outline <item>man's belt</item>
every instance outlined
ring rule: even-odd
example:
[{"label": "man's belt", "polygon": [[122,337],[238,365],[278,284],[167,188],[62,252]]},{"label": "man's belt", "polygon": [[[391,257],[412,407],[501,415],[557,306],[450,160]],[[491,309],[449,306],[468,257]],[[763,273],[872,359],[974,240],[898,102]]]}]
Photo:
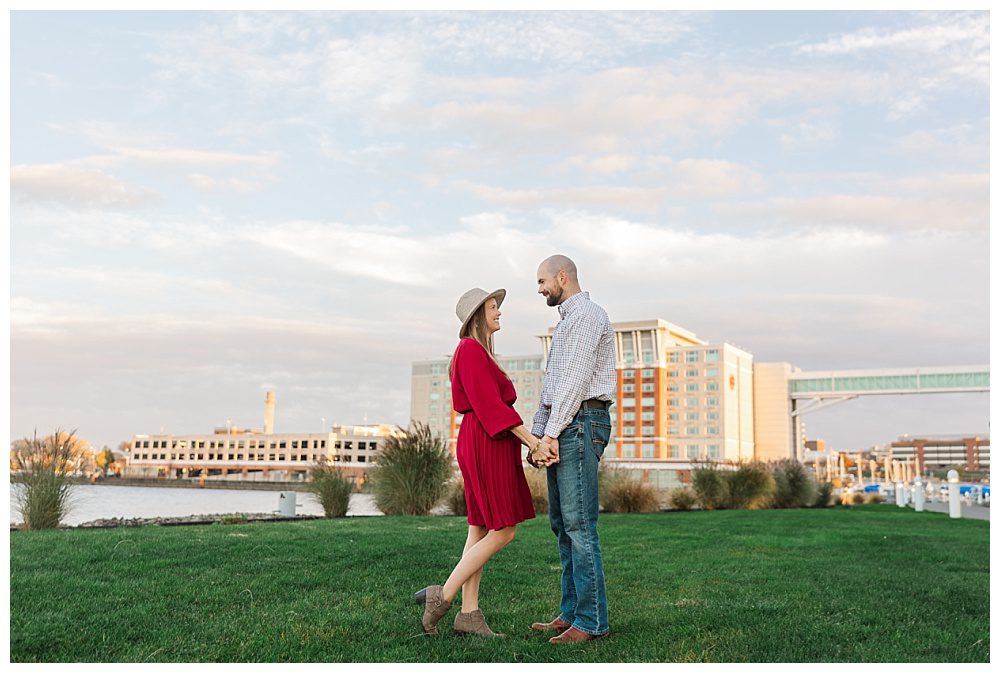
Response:
[{"label": "man's belt", "polygon": [[588,399],[583,401],[581,405],[581,409],[588,409],[593,408],[608,409],[611,403],[607,401],[595,399]]}]

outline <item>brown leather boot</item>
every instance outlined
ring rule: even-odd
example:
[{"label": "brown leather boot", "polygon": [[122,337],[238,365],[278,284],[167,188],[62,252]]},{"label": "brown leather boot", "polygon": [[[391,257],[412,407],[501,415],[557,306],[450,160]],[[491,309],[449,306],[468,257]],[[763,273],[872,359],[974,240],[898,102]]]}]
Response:
[{"label": "brown leather boot", "polygon": [[469,613],[461,612],[456,616],[454,624],[454,632],[461,634],[472,634],[489,637],[505,637],[504,634],[499,634],[492,631],[488,625],[482,612],[478,609]]},{"label": "brown leather boot", "polygon": [[547,623],[536,622],[531,625],[531,630],[542,631],[548,630],[563,631],[572,626],[558,615],[555,619]]},{"label": "brown leather boot", "polygon": [[437,634],[437,623],[452,608],[452,603],[443,599],[443,585],[431,585],[417,592],[414,597],[416,603],[424,605],[424,612],[422,616],[422,626],[425,634]]}]

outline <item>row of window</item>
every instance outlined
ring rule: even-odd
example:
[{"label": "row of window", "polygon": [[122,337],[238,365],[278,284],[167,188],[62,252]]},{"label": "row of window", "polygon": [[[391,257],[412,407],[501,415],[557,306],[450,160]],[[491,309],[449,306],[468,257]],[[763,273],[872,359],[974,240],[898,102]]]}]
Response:
[{"label": "row of window", "polygon": [[[709,426],[705,428],[706,431],[702,434],[700,426],[687,426],[685,429],[685,434],[691,436],[696,436],[704,434],[711,435],[720,435],[720,428],[716,426]],[[643,425],[641,428],[641,435],[646,436],[655,436],[655,426],[649,425]],[[633,426],[623,426],[623,436],[634,436],[636,428]],[[675,426],[671,426],[667,428],[667,435],[680,435],[680,428]]]},{"label": "row of window", "polygon": [[[719,350],[712,350],[704,351],[704,359],[701,358],[702,351],[687,351],[683,353],[675,351],[667,354],[667,361],[671,363],[677,363],[718,362],[719,360]],[[642,354],[642,364],[653,364],[656,359],[651,349],[643,349]],[[623,353],[623,359],[626,364],[631,364],[636,362],[635,355],[630,348],[626,348]]]},{"label": "row of window", "polygon": [[[645,411],[640,413],[642,422],[650,422],[655,421],[656,412]],[[631,411],[623,411],[622,416],[623,422],[634,422],[636,419],[636,413]],[[685,415],[685,420],[692,421],[699,421],[701,416],[700,412],[687,412]],[[714,421],[718,421],[720,416],[719,412],[706,412],[704,415],[707,420]],[[673,412],[666,415],[667,420],[672,421],[679,421],[680,413]]]},{"label": "row of window", "polygon": [[[169,454],[169,460],[174,461],[205,461],[264,461],[266,455],[262,453],[252,454],[226,454],[220,453],[192,454]],[[266,461],[315,462],[320,461],[320,455],[292,454],[272,454],[267,454]],[[158,460],[168,460],[168,454],[144,453],[134,455],[133,461]],[[331,459],[335,462],[352,462],[352,455],[334,455]],[[357,457],[357,462],[366,462],[366,457],[362,455]]]},{"label": "row of window", "polygon": [[[686,458],[696,460],[721,458],[721,450],[719,445],[715,444],[704,447],[695,444],[686,446]],[[641,443],[641,458],[657,458],[655,443]],[[667,457],[671,459],[681,459],[682,446],[675,444],[667,444]],[[632,443],[623,443],[622,448],[622,458],[636,458],[636,445]]]},{"label": "row of window", "polygon": [[[142,440],[134,442],[133,449],[211,449],[287,449],[289,442],[285,441],[270,441],[261,439],[257,440],[204,441],[200,440],[193,441],[179,440]],[[290,449],[326,449],[326,440],[291,440]],[[375,450],[378,444],[374,441],[364,442],[358,441],[358,450]],[[333,443],[333,449],[352,449],[354,441],[337,441]]]}]

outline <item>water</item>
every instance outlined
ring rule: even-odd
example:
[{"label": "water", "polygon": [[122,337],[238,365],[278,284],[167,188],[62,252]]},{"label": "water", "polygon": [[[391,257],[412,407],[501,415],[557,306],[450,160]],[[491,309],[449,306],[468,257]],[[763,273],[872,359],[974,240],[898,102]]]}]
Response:
[{"label": "water", "polygon": [[[272,513],[278,510],[279,491],[227,490],[126,486],[73,485],[70,510],[62,523],[72,526],[102,518],[142,518],[234,513]],[[371,494],[352,494],[347,515],[381,515],[375,506]],[[310,494],[296,491],[297,513],[307,515],[323,515],[322,508]],[[17,485],[11,484],[11,500],[10,515],[12,523],[20,523],[22,519],[18,511],[15,496]]]}]

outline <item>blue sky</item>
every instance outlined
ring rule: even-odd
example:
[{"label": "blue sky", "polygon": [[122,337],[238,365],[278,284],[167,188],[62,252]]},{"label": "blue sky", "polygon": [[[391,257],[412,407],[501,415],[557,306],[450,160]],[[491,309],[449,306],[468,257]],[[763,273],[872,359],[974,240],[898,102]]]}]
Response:
[{"label": "blue sky", "polygon": [[[449,353],[455,345],[454,301],[469,287],[508,288],[499,351],[531,354],[556,315],[535,293],[534,268],[549,253],[568,253],[580,265],[582,284],[616,321],[662,317],[711,340],[738,344],[760,361],[787,361],[806,370],[988,363],[988,14],[984,12],[806,12],[452,13],[18,12],[11,17],[12,438],[64,425],[97,443],[113,445],[139,431],[199,432],[226,422],[259,427],[265,389],[278,391],[278,430],[319,430],[320,421],[407,423],[410,362]],[[986,432],[987,395],[860,400],[807,416],[807,434],[846,450],[888,441],[899,434]]]}]

